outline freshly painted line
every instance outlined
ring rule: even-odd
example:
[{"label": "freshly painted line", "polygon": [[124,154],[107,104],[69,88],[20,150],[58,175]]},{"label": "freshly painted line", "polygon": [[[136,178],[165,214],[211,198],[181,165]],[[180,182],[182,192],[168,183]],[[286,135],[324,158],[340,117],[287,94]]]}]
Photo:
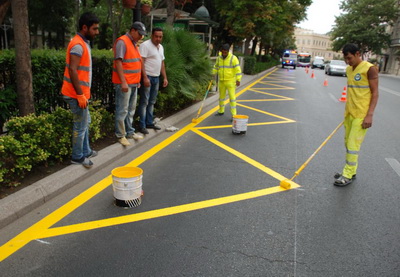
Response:
[{"label": "freshly painted line", "polygon": [[[283,124],[288,123],[292,123],[296,122],[291,120],[289,121],[274,121],[268,122],[252,123],[248,123],[247,126],[259,126],[266,125]],[[230,128],[232,128],[232,124],[230,125],[226,125],[210,126],[196,127],[195,129],[201,130],[210,129]]]},{"label": "freshly painted line", "polygon": [[271,176],[280,181],[287,179],[287,178],[278,173],[271,169],[256,161],[247,156],[232,148],[209,136],[202,132],[196,129],[192,129],[192,131],[209,141],[213,143],[223,149],[241,159]]},{"label": "freshly painted line", "polygon": [[280,101],[291,101],[295,99],[291,99],[287,98],[289,99],[263,99],[247,100],[237,100],[237,102],[265,102]]},{"label": "freshly painted line", "polygon": [[379,90],[381,90],[392,94],[396,96],[400,96],[400,92],[392,90],[391,89],[380,86],[379,85]]},{"label": "freshly painted line", "polygon": [[396,173],[400,176],[400,165],[399,161],[395,160],[397,159],[391,158],[387,158],[384,160],[386,160]]},{"label": "freshly painted line", "polygon": [[[112,182],[112,177],[110,175],[105,178],[82,193],[55,211],[33,225],[0,247],[0,262],[33,240],[38,238],[42,238],[41,235],[45,231],[86,202],[109,186]],[[139,165],[167,146],[190,130],[195,125],[191,123],[176,133],[149,150],[127,165],[128,166],[137,166]]]},{"label": "freshly painted line", "polygon": [[[110,175],[105,178],[82,193],[55,211],[22,232],[5,244],[0,247],[0,262],[2,261],[20,249],[33,240],[41,237],[41,235],[49,228],[99,193],[112,183],[112,177]],[[143,154],[139,157],[128,164],[127,166],[137,166],[139,165],[183,135],[198,124],[219,107],[216,107],[198,119],[196,124],[192,123],[189,124],[167,139],[162,142]],[[247,89],[277,70],[276,68],[274,70],[266,74],[239,92],[237,95],[244,93]]]},{"label": "freshly painted line", "polygon": [[[40,234],[40,238],[46,238],[68,234],[85,231],[107,227],[157,218],[193,211],[218,206],[241,201],[276,193],[286,191],[279,186],[269,188],[263,189],[245,193],[202,201],[176,206],[129,215],[106,219],[76,224],[60,227],[51,228],[46,230]],[[291,189],[297,188],[297,186],[293,186]]]},{"label": "freshly painted line", "polygon": [[278,118],[282,119],[286,121],[292,122],[296,122],[295,121],[278,115],[274,114],[264,111],[254,108],[241,104],[238,103],[237,106],[239,106],[250,109],[251,110],[252,110],[265,114]]},{"label": "freshly painted line", "polygon": [[[260,90],[262,89],[251,88],[253,89],[249,89],[249,91],[253,91],[258,93],[272,96],[280,98],[287,100],[295,100],[292,98],[280,95],[270,93]],[[279,100],[278,98],[277,100]]]}]

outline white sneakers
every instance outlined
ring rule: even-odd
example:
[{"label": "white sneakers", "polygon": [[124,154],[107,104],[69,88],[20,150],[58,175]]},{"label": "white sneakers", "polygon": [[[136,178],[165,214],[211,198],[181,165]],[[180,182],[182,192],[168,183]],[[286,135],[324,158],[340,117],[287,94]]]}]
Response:
[{"label": "white sneakers", "polygon": [[136,140],[143,139],[143,136],[136,133],[134,133],[130,135],[125,136],[127,137],[127,138]]},{"label": "white sneakers", "polygon": [[117,140],[124,146],[129,146],[130,144],[130,142],[124,137],[121,138]]},{"label": "white sneakers", "polygon": [[143,136],[142,136],[138,134],[135,133],[128,135],[125,137],[123,137],[118,139],[119,143],[120,143],[124,146],[128,146],[132,144],[126,139],[129,138],[127,139],[132,139],[136,140],[143,139]]}]

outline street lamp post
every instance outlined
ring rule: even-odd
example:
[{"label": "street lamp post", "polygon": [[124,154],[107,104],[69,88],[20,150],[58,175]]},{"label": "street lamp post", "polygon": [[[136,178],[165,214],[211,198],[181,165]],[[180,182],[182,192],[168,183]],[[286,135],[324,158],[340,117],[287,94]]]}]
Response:
[{"label": "street lamp post", "polygon": [[[5,48],[3,46],[3,50],[4,49],[8,49],[8,43],[7,34],[7,30],[11,28],[13,26],[11,25],[5,24],[5,22],[1,25],[0,26],[4,31],[4,32]],[[11,24],[12,23],[12,19],[10,19]]]}]

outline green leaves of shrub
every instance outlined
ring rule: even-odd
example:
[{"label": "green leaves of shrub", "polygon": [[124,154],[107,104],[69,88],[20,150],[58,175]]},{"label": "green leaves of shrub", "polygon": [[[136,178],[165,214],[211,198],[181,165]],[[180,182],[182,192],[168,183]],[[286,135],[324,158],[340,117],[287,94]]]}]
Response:
[{"label": "green leaves of shrub", "polygon": [[[68,110],[62,108],[58,108],[51,114],[45,113],[39,116],[31,115],[23,117],[16,117],[7,122],[8,135],[0,136],[0,185],[7,186],[15,186],[18,182],[22,178],[37,165],[48,165],[49,162],[59,162],[69,158],[72,150],[71,142],[72,128],[72,113]],[[92,122],[90,126],[91,140],[94,141],[103,137],[113,129],[113,116],[100,106],[100,101],[92,103],[90,108],[91,112]]]}]

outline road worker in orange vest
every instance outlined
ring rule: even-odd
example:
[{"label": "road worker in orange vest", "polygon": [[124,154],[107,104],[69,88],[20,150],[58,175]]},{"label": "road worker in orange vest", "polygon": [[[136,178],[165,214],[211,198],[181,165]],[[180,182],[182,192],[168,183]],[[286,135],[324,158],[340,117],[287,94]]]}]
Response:
[{"label": "road worker in orange vest", "polygon": [[91,149],[89,143],[89,125],[91,121],[88,105],[88,101],[91,96],[90,92],[92,77],[92,65],[90,41],[96,37],[99,33],[99,19],[93,14],[88,12],[81,15],[79,22],[79,31],[70,42],[67,49],[66,58],[66,64],[63,83],[61,91],[64,100],[69,106],[73,114],[72,154],[72,164],[80,164],[87,168],[91,167],[93,163],[89,158],[97,155],[97,152]]},{"label": "road worker in orange vest", "polygon": [[113,47],[114,57],[114,61],[112,77],[112,81],[115,86],[115,102],[116,106],[115,117],[115,133],[120,143],[124,146],[128,146],[131,144],[127,139],[131,138],[136,140],[144,138],[142,135],[136,134],[133,126],[137,100],[137,91],[140,84],[142,72],[142,60],[137,43],[141,39],[146,35],[146,29],[143,23],[137,21],[133,23],[129,32],[117,39]]}]

